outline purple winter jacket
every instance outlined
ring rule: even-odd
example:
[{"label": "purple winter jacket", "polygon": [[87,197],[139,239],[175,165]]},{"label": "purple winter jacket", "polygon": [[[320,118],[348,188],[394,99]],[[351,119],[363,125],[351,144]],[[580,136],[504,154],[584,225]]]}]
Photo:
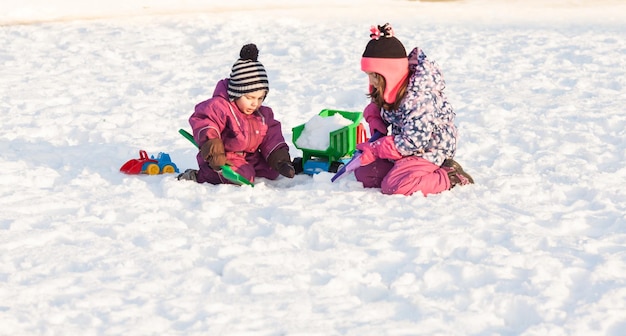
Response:
[{"label": "purple winter jacket", "polygon": [[223,79],[218,82],[213,93],[213,97],[196,105],[195,110],[189,119],[195,141],[200,147],[210,138],[221,138],[224,144],[227,159],[232,165],[235,170],[246,162],[240,159],[260,154],[264,160],[247,160],[254,162],[254,165],[264,165],[256,168],[267,169],[267,159],[272,152],[280,147],[289,150],[283,136],[280,122],[274,118],[274,114],[271,108],[263,105],[254,113],[247,115],[240,111],[234,102],[230,101],[227,93],[228,79]]}]

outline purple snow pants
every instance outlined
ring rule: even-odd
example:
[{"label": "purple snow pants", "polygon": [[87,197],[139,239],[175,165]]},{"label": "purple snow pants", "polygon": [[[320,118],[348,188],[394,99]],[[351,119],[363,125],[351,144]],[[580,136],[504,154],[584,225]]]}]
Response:
[{"label": "purple snow pants", "polygon": [[394,194],[411,195],[420,190],[424,196],[438,193],[450,189],[450,182],[446,171],[429,161],[419,157],[414,156],[406,157],[394,162],[384,159],[379,159],[368,165],[359,167],[355,171],[355,176],[358,181],[362,182],[364,187],[369,188],[381,188],[382,194]]},{"label": "purple snow pants", "polygon": [[[227,160],[232,169],[253,183],[256,176],[274,180],[279,177],[279,173],[271,169],[268,164],[259,152],[240,154],[229,152],[226,153]],[[198,153],[197,158],[199,169],[197,176],[197,182],[200,183],[223,184],[233,184],[219,173],[215,172],[202,157]]]}]

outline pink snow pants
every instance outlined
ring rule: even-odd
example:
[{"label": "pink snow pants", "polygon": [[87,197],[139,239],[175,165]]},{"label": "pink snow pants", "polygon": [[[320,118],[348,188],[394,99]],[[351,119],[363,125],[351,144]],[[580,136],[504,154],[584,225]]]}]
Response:
[{"label": "pink snow pants", "polygon": [[429,161],[419,157],[414,156],[406,157],[394,162],[384,159],[379,159],[368,165],[359,167],[355,171],[355,176],[358,181],[362,182],[365,188],[381,188],[382,194],[394,194],[411,195],[420,190],[424,196],[431,194],[435,194],[450,189],[450,182],[446,171]]}]

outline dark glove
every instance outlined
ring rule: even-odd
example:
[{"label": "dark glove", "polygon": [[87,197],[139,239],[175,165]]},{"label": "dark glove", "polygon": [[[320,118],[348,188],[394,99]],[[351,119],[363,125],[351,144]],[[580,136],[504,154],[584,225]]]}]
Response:
[{"label": "dark glove", "polygon": [[222,140],[218,138],[210,139],[201,146],[200,150],[201,156],[210,166],[214,170],[219,171],[222,166],[226,164],[226,159],[224,147]]},{"label": "dark glove", "polygon": [[289,153],[287,149],[283,148],[280,148],[275,150],[269,155],[268,159],[268,163],[272,169],[278,172],[282,175],[289,178],[293,178],[295,175],[295,169],[291,161]]}]

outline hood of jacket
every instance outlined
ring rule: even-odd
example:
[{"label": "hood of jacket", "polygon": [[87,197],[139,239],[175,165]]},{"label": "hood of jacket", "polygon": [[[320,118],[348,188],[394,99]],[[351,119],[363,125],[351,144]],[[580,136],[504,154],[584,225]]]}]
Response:
[{"label": "hood of jacket", "polygon": [[409,68],[411,75],[409,83],[410,89],[418,91],[443,91],[445,88],[445,81],[441,70],[439,66],[436,62],[429,59],[420,48],[416,47],[410,53],[408,57],[409,61]]},{"label": "hood of jacket", "polygon": [[228,91],[227,93],[228,88],[228,84],[229,80],[226,78],[219,81],[218,82],[215,87],[212,98],[213,97],[220,97],[225,99],[229,102]]}]

